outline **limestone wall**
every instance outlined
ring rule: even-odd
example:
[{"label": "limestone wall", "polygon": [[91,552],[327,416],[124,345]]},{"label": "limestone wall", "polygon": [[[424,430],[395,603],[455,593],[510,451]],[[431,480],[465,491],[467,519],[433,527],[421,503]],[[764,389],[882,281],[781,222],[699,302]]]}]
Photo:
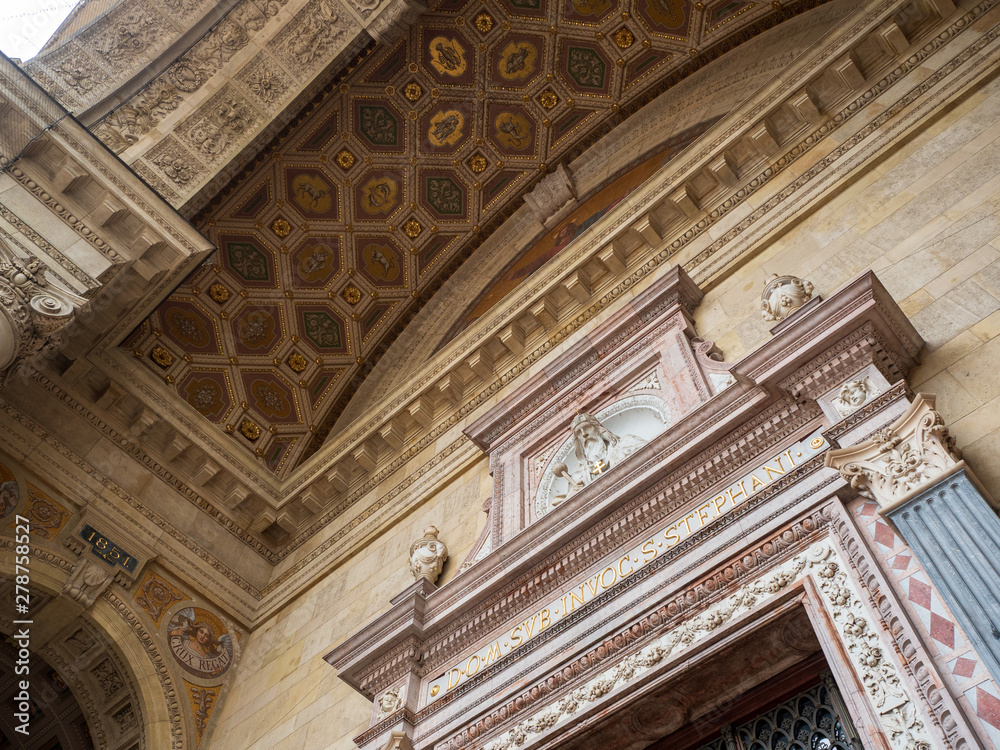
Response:
[{"label": "limestone wall", "polygon": [[[1000,467],[994,459],[1000,446],[1000,189],[1000,81],[995,76],[883,156],[814,212],[730,275],[710,287],[695,317],[699,335],[716,341],[729,361],[735,361],[769,337],[768,326],[759,315],[760,293],[770,274],[793,274],[812,281],[816,293],[827,296],[863,270],[873,269],[927,342],[922,364],[910,377],[914,390],[938,394],[938,408],[970,464],[995,497],[1000,497]],[[762,203],[780,188],[779,184],[758,198]],[[810,165],[796,165],[797,173]]]},{"label": "limestone wall", "polygon": [[247,750],[251,748],[354,748],[352,739],[367,728],[372,705],[339,679],[322,657],[332,648],[388,608],[390,600],[415,581],[408,569],[409,546],[432,524],[440,530],[439,538],[449,546],[449,556],[438,582],[441,586],[456,575],[486,522],[481,503],[491,493],[492,483],[485,458],[444,486],[418,510],[369,544],[251,634],[244,651],[237,680],[221,707],[209,746],[214,749]]}]

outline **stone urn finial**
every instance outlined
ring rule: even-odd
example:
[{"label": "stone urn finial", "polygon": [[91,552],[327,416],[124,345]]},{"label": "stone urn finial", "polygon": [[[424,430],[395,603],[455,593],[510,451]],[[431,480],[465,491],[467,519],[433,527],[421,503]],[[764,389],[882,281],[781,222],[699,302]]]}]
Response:
[{"label": "stone urn finial", "polygon": [[778,322],[783,320],[803,306],[812,299],[813,284],[809,282],[794,276],[778,276],[774,274],[768,281],[761,296],[761,315],[765,322]]},{"label": "stone urn finial", "polygon": [[438,539],[439,530],[435,526],[431,526],[425,530],[424,536],[411,544],[409,562],[411,572],[416,580],[423,578],[429,579],[431,583],[435,583],[441,572],[444,563],[448,557],[448,551],[446,545]]}]

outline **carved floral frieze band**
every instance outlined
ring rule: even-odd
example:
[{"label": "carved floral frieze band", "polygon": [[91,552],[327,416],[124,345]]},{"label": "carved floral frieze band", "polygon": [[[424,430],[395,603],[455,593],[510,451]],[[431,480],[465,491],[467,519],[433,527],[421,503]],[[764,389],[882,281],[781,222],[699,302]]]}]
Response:
[{"label": "carved floral frieze band", "polygon": [[918,715],[916,705],[900,678],[899,672],[881,641],[878,631],[864,615],[865,609],[829,541],[823,541],[755,580],[602,673],[533,716],[518,723],[486,745],[486,750],[510,750],[527,744],[529,740],[588,708],[616,689],[634,681],[657,666],[681,654],[740,615],[759,608],[759,602],[788,588],[806,575],[814,575],[854,667],[882,726],[895,750],[930,750],[928,729]]},{"label": "carved floral frieze band", "polygon": [[961,460],[961,456],[940,415],[934,409],[936,398],[932,395],[918,394],[906,412],[890,426],[879,430],[869,439],[855,446],[829,451],[825,459],[826,466],[837,469],[849,484],[863,496],[876,501],[883,507],[894,505],[918,490],[927,486]]}]

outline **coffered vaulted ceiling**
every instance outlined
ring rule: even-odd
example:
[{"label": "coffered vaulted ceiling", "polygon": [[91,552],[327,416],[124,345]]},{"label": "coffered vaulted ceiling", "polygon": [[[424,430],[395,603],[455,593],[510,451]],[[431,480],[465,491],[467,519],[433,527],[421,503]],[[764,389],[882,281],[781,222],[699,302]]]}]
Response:
[{"label": "coffered vaulted ceiling", "polygon": [[[567,163],[659,93],[734,46],[819,1],[786,5],[749,0],[495,0],[444,0],[418,19],[408,36],[391,46],[372,45],[194,219],[198,227],[220,248],[209,263],[194,272],[124,344],[184,400],[277,475],[284,476],[321,446],[361,382],[412,316],[464,259],[521,204],[520,197],[558,163]],[[484,284],[501,269],[483,269]],[[280,78],[291,74],[276,67],[271,74]]]}]

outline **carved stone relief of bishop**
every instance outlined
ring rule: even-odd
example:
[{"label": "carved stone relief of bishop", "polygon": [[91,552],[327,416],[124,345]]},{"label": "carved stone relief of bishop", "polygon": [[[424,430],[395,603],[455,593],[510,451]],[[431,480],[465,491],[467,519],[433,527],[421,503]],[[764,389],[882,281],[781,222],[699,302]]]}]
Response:
[{"label": "carved stone relief of bishop", "polygon": [[571,427],[573,436],[573,453],[579,465],[571,470],[562,461],[554,464],[552,470],[556,476],[565,479],[567,486],[565,493],[552,495],[552,507],[557,506],[645,444],[644,440],[634,435],[619,436],[607,428],[596,416],[582,412],[574,417]]}]

